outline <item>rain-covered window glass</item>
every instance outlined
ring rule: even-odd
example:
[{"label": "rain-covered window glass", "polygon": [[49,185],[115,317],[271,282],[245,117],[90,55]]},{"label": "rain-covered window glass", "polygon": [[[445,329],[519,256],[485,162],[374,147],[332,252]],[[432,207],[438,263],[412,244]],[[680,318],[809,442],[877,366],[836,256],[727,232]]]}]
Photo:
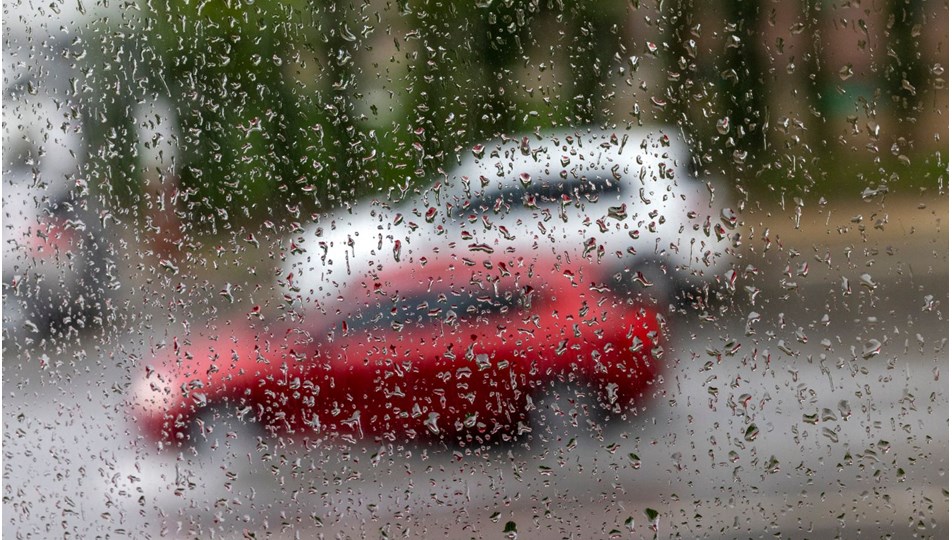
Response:
[{"label": "rain-covered window glass", "polygon": [[10,0],[3,7],[2,278],[3,534],[12,538],[767,538],[942,538],[948,536],[948,143],[948,2],[936,0],[775,1],[431,0],[30,2]]}]

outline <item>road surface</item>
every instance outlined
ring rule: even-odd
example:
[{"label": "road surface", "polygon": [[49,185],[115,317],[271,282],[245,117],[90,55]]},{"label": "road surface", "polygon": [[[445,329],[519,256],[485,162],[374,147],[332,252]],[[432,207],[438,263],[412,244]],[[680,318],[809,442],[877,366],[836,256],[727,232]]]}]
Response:
[{"label": "road surface", "polygon": [[125,314],[112,329],[40,346],[5,345],[3,376],[4,535],[8,537],[112,537],[445,538],[739,537],[948,537],[948,247],[944,209],[920,208],[915,200],[883,228],[873,228],[883,209],[861,206],[857,223],[851,209],[819,209],[802,217],[799,230],[787,217],[747,221],[749,253],[732,291],[726,283],[721,288],[728,299],[699,310],[668,313],[672,340],[665,354],[666,371],[653,399],[643,409],[605,426],[600,434],[576,433],[576,440],[539,441],[535,435],[487,449],[389,443],[328,441],[310,447],[268,439],[257,445],[247,437],[223,440],[222,448],[199,456],[159,452],[141,436],[126,414],[130,378],[160,342],[169,342],[196,311],[218,309],[185,286],[181,303],[159,284],[140,284],[134,294],[153,289],[153,296],[121,306]]}]

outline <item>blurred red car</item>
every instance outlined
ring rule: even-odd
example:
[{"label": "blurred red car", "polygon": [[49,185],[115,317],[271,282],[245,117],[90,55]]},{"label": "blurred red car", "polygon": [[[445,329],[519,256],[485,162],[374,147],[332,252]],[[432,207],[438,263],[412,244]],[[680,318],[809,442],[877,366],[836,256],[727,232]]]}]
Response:
[{"label": "blurred red car", "polygon": [[495,254],[473,257],[440,254],[390,265],[380,272],[366,272],[340,291],[335,305],[321,305],[296,326],[270,326],[176,344],[146,366],[134,392],[135,413],[146,435],[163,443],[189,444],[199,417],[211,409],[290,434],[335,433],[350,439],[371,435],[391,440],[424,437],[483,441],[500,434],[513,433],[526,418],[547,383],[569,381],[589,388],[602,407],[620,414],[647,393],[658,371],[662,340],[659,315],[632,300],[598,264],[584,259],[570,264],[551,258]]}]

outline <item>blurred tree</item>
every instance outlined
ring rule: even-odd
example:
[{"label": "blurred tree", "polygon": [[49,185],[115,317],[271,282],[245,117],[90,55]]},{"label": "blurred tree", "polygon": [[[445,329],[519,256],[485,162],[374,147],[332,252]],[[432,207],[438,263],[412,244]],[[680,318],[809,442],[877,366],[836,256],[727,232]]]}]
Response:
[{"label": "blurred tree", "polygon": [[603,106],[607,99],[606,83],[610,75],[622,36],[619,30],[619,23],[625,19],[627,12],[624,2],[615,2],[603,0],[584,0],[572,5],[568,16],[572,40],[569,49],[569,67],[572,78],[573,97],[573,120],[579,125],[593,124],[608,121],[610,114]]},{"label": "blurred tree", "polygon": [[708,127],[707,131],[692,104],[696,92],[703,99],[705,82],[697,64],[698,45],[696,36],[692,35],[691,27],[697,19],[695,0],[677,0],[665,15],[665,42],[671,44],[665,50],[664,59],[667,84],[666,97],[669,104],[665,109],[661,119],[663,123],[678,126],[680,134],[691,149],[695,160],[695,169],[700,170],[704,166],[699,157],[705,154],[704,139],[715,135]]},{"label": "blurred tree", "polygon": [[[328,4],[322,15],[330,29],[325,32],[309,32],[307,42],[322,41],[326,42],[326,68],[321,75],[327,82],[330,88],[328,98],[322,101],[319,108],[327,112],[324,122],[326,129],[316,128],[323,133],[323,142],[331,147],[328,166],[330,173],[327,177],[320,177],[322,193],[317,197],[326,199],[329,206],[338,206],[343,202],[356,199],[358,187],[372,181],[372,175],[360,166],[360,158],[367,153],[356,119],[355,103],[352,96],[357,92],[357,65],[360,40],[351,29],[357,19],[354,15],[355,3],[348,0],[336,0]],[[315,15],[322,14],[318,10]]]},{"label": "blurred tree", "polygon": [[823,36],[821,18],[823,0],[806,0],[803,4],[802,18],[806,34],[809,41],[802,59],[808,91],[806,92],[805,103],[810,114],[804,120],[807,127],[805,131],[811,143],[804,148],[810,152],[816,154],[830,154],[830,146],[829,142],[832,136],[826,122],[830,107],[825,102],[825,94],[832,83],[829,73],[823,62]]},{"label": "blurred tree", "polygon": [[[677,123],[696,154],[712,160],[719,148],[726,163],[749,172],[754,161],[764,159],[769,105],[767,52],[762,38],[763,2],[725,0],[716,6],[688,0],[665,3],[549,0],[450,2],[434,0],[410,0],[394,3],[342,0],[319,4],[296,0],[247,4],[224,0],[152,0],[118,32],[104,23],[94,31],[101,47],[86,59],[89,78],[100,100],[86,109],[94,148],[115,198],[137,197],[142,188],[142,165],[136,156],[135,104],[167,98],[178,121],[180,202],[195,224],[216,232],[238,220],[297,219],[304,213],[333,207],[388,186],[425,181],[478,140],[545,127],[619,122],[613,100],[619,87],[636,101],[643,90],[659,100],[652,111],[660,122]],[[928,78],[919,55],[918,30],[924,17],[920,5],[904,0],[890,1],[890,62],[886,75],[897,104],[915,118],[918,91]],[[831,148],[824,98],[837,75],[822,63],[822,1],[808,0],[800,5],[809,43],[800,54],[806,66],[801,71],[814,124],[807,131],[822,142],[811,146],[818,154]],[[384,74],[389,86],[371,99],[367,88]],[[663,30],[664,35],[639,36],[634,23]],[[376,31],[394,44],[394,51],[370,43]],[[636,56],[647,57],[640,74],[633,76]],[[714,128],[726,115],[728,129],[721,135]],[[660,87],[648,90],[647,82],[662,77]],[[378,106],[390,108],[392,115],[378,115]],[[615,83],[626,76],[631,89]]]},{"label": "blurred tree", "polygon": [[[618,26],[625,16],[625,4],[597,0],[587,0],[573,3],[551,2],[483,2],[465,3],[422,0],[405,8],[411,10],[415,28],[420,37],[420,52],[411,66],[407,89],[415,135],[420,138],[423,160],[419,163],[418,176],[425,176],[454,158],[466,145],[501,134],[513,134],[552,124],[582,126],[608,120],[606,83],[621,37]],[[531,48],[540,46],[539,36],[549,37],[547,31],[557,35],[557,43],[567,42],[568,46],[551,56],[564,62],[569,81],[562,93],[525,98],[525,88],[519,88],[517,70],[528,67]],[[550,105],[549,117],[533,113],[540,101]],[[554,27],[542,27],[547,23],[555,23]]]},{"label": "blurred tree", "polygon": [[919,0],[890,0],[889,5],[889,13],[886,25],[887,49],[887,57],[884,76],[889,94],[892,100],[899,125],[899,134],[909,138],[914,132],[914,125],[923,112],[922,95],[928,79],[928,69],[922,58],[921,39],[923,24],[927,23],[925,12],[926,2]]},{"label": "blurred tree", "polygon": [[[300,214],[299,201],[312,209],[355,196],[354,187],[359,184],[356,155],[362,151],[354,121],[352,94],[354,90],[353,57],[360,43],[348,30],[346,16],[350,2],[338,2],[313,13],[296,0],[248,5],[216,1],[214,6],[180,0],[150,2],[150,10],[138,22],[138,34],[124,35],[101,29],[103,49],[88,59],[104,106],[90,108],[90,116],[103,126],[93,131],[92,147],[115,148],[121,171],[134,171],[125,183],[126,196],[137,196],[135,153],[121,150],[135,147],[135,133],[131,128],[133,104],[165,96],[171,101],[180,125],[181,165],[179,171],[185,209],[194,222],[216,231],[234,221]],[[130,56],[132,70],[105,71],[95,67],[117,63],[115,57]]]},{"label": "blurred tree", "polygon": [[764,61],[757,49],[761,42],[758,38],[758,21],[760,14],[760,2],[745,0],[727,0],[727,10],[725,68],[720,74],[728,97],[728,115],[736,149],[733,158],[738,167],[744,168],[745,164],[764,156],[766,109],[766,90]]}]

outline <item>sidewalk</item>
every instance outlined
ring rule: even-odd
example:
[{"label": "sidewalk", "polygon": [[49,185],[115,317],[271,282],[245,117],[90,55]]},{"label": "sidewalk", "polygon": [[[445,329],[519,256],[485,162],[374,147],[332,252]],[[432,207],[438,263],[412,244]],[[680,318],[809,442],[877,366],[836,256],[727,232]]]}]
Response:
[{"label": "sidewalk", "polygon": [[798,228],[795,221],[796,205],[787,200],[786,210],[750,212],[744,221],[745,228],[753,227],[758,236],[763,236],[764,229],[769,229],[771,239],[779,237],[780,241],[800,250],[815,245],[830,248],[863,244],[921,249],[931,245],[933,249],[948,248],[948,223],[949,213],[948,198],[902,195],[887,195],[873,198],[869,203],[864,201],[828,203],[824,206],[813,205],[802,207]]}]

